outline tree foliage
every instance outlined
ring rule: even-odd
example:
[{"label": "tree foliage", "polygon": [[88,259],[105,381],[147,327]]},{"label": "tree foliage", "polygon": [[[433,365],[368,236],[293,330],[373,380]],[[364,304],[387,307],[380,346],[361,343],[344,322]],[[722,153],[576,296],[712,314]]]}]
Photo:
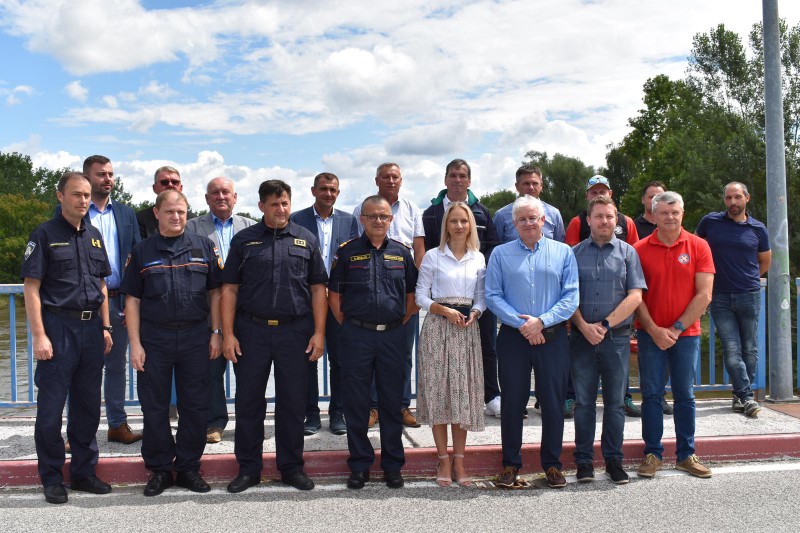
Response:
[{"label": "tree foliage", "polygon": [[479,200],[483,205],[489,209],[491,216],[494,216],[497,210],[512,202],[516,199],[517,195],[515,192],[507,190],[504,190],[486,194],[480,197]]},{"label": "tree foliage", "polygon": [[43,201],[32,198],[26,198],[20,194],[0,194],[0,227],[4,229],[0,236],[0,283],[20,283],[19,274],[29,233],[37,226],[49,218],[48,205]]},{"label": "tree foliage", "polygon": [[541,199],[558,208],[566,224],[574,216],[586,208],[585,186],[587,181],[595,172],[594,167],[585,165],[580,159],[557,153],[550,159],[546,152],[530,151],[525,154],[524,164],[536,165],[542,169],[543,187]]}]

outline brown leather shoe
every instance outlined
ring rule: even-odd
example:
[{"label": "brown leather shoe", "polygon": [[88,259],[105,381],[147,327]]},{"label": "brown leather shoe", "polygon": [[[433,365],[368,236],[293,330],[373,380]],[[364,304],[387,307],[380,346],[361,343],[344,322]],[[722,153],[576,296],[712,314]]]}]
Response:
[{"label": "brown leather shoe", "polygon": [[379,420],[379,414],[377,409],[370,409],[370,413],[369,417],[368,428],[373,428],[375,425]]},{"label": "brown leather shoe", "polygon": [[546,470],[545,476],[548,484],[551,488],[561,488],[566,487],[567,483],[565,478],[559,469],[555,467],[551,467]]},{"label": "brown leather shoe", "polygon": [[416,418],[413,414],[410,408],[405,408],[401,410],[402,422],[404,426],[414,428],[418,428],[422,425],[418,423]]},{"label": "brown leather shoe", "polygon": [[212,427],[207,430],[207,443],[219,443],[221,440],[224,433],[224,429],[217,427]]},{"label": "brown leather shoe", "polygon": [[67,454],[71,454],[71,447],[68,439],[65,439],[65,453]]},{"label": "brown leather shoe", "polygon": [[495,483],[497,487],[508,489],[517,488],[519,479],[518,474],[518,469],[514,467],[507,466],[499,476]]},{"label": "brown leather shoe", "polygon": [[116,428],[108,428],[108,442],[119,442],[125,444],[131,444],[142,439],[142,432],[137,433],[132,431],[130,427],[127,423],[123,423],[122,425]]}]

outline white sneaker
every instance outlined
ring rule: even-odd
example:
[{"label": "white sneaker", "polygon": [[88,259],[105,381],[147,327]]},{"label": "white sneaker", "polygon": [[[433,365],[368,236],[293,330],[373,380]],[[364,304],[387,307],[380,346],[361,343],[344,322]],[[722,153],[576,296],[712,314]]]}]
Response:
[{"label": "white sneaker", "polygon": [[499,395],[486,404],[485,408],[485,412],[487,416],[493,416],[497,418],[501,418],[501,400]]}]

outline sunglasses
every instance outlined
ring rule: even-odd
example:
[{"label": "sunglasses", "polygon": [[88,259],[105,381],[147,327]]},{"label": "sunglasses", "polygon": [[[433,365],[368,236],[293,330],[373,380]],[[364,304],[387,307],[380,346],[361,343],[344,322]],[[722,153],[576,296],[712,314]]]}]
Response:
[{"label": "sunglasses", "polygon": [[163,179],[159,180],[159,182],[162,186],[175,185],[180,185],[182,181],[175,179]]}]

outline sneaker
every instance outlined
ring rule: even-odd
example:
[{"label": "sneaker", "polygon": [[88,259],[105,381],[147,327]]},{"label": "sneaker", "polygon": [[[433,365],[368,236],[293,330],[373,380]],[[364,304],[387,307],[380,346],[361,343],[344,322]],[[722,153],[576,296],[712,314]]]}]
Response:
[{"label": "sneaker", "polygon": [[577,470],[576,477],[578,482],[590,482],[595,480],[594,473],[593,465],[589,463],[585,464],[577,464]]},{"label": "sneaker", "polygon": [[635,418],[641,417],[641,411],[634,403],[631,397],[626,396],[624,400],[624,408],[626,416],[631,417],[637,417]]},{"label": "sneaker", "polygon": [[662,397],[662,401],[661,405],[662,407],[662,411],[664,415],[673,415],[674,411],[673,406],[668,403],[665,397]]},{"label": "sneaker", "polygon": [[644,460],[637,469],[637,473],[638,477],[653,478],[657,471],[661,469],[663,462],[658,457],[651,453],[646,455]]},{"label": "sneaker", "polygon": [[734,395],[732,402],[732,408],[733,412],[743,413],[745,410],[744,403],[739,397],[735,396]]},{"label": "sneaker", "polygon": [[488,402],[485,407],[485,414],[488,416],[493,416],[497,418],[501,418],[501,400],[499,395]]},{"label": "sneaker", "polygon": [[518,469],[514,467],[507,466],[500,475],[495,483],[497,487],[509,489],[515,488],[518,478]]},{"label": "sneaker", "polygon": [[676,469],[679,470],[684,471],[696,477],[703,478],[709,478],[713,476],[711,470],[700,463],[699,459],[696,455],[692,455],[684,460],[676,464]]},{"label": "sneaker", "polygon": [[369,416],[368,428],[373,428],[379,421],[379,414],[378,410],[373,408],[374,409],[370,409]]},{"label": "sneaker", "polygon": [[417,420],[410,408],[407,407],[401,410],[402,422],[403,426],[413,428],[418,428],[422,426]]},{"label": "sneaker", "polygon": [[565,478],[559,469],[555,467],[551,467],[546,470],[545,475],[548,485],[552,488],[561,488],[566,487],[567,483]]},{"label": "sneaker", "polygon": [[757,418],[761,410],[761,406],[755,400],[751,399],[744,402],[743,410],[747,417]]},{"label": "sneaker", "polygon": [[625,484],[629,483],[629,476],[622,467],[620,461],[614,461],[606,464],[606,475],[613,483],[618,484]]},{"label": "sneaker", "polygon": [[575,399],[566,399],[564,403],[563,412],[564,417],[570,419],[574,417],[574,411]]}]

